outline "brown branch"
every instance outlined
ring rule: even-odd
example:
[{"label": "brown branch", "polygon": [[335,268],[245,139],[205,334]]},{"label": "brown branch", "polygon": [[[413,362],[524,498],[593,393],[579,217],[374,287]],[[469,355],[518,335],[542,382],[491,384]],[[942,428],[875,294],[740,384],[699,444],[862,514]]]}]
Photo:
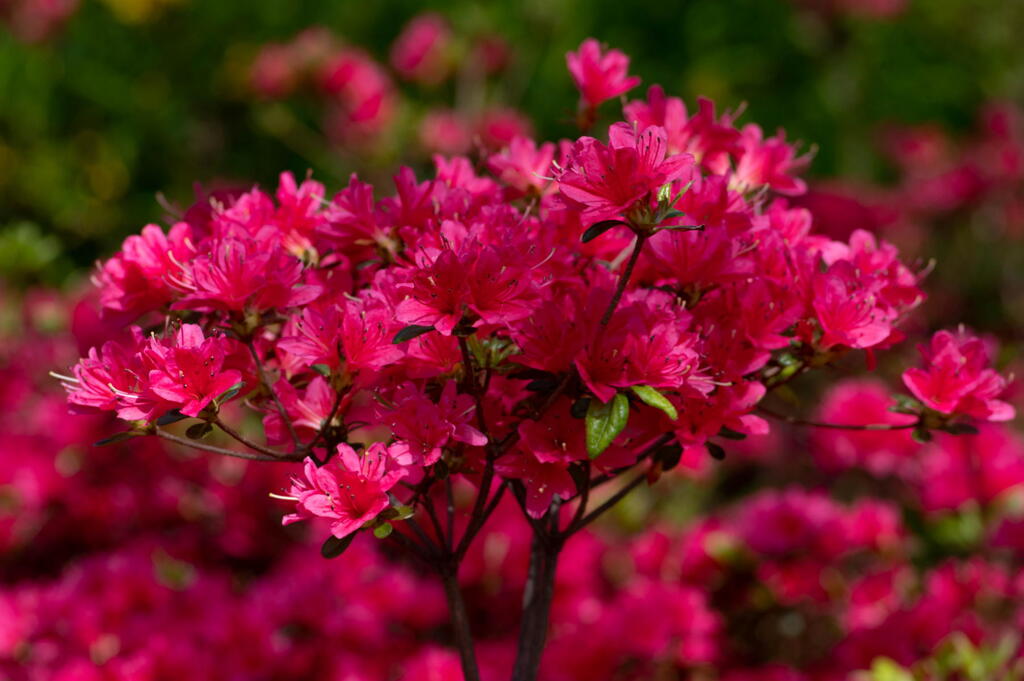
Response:
[{"label": "brown branch", "polygon": [[891,431],[912,429],[920,425],[920,420],[905,424],[842,424],[821,422],[802,419],[778,413],[760,405],[759,410],[766,415],[789,424],[829,429],[860,431]]},{"label": "brown branch", "polygon": [[297,450],[301,447],[301,441],[285,409],[276,392],[270,384],[261,361],[253,340],[249,339],[247,346],[254,361],[261,383],[268,392],[276,405],[278,412],[292,439]]},{"label": "brown branch", "polygon": [[163,439],[180,445],[207,452],[237,458],[253,461],[278,462],[294,462],[302,460],[293,455],[279,456],[270,456],[263,454],[257,454],[228,449],[202,443],[175,435],[156,428],[152,433]]}]

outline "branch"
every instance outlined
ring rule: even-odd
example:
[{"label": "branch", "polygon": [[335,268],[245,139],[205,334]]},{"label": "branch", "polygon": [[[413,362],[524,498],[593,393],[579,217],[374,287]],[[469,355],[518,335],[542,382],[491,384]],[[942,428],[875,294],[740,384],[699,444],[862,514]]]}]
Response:
[{"label": "branch", "polygon": [[[259,453],[279,459],[290,455],[257,444],[251,441],[233,428],[224,423],[219,417],[213,422],[228,435],[245,446]],[[296,451],[294,455],[300,455],[302,451]]]},{"label": "branch", "polygon": [[280,416],[293,440],[296,449],[301,448],[301,442],[287,413],[276,392],[270,384],[255,346],[254,342],[251,338],[247,344],[254,361],[261,382],[272,398],[276,406]]},{"label": "branch", "polygon": [[211,453],[253,461],[282,462],[291,462],[302,461],[293,454],[279,456],[270,456],[263,454],[256,454],[223,448],[202,443],[175,435],[161,429],[154,429],[153,434],[163,439],[184,446]]},{"label": "branch", "polygon": [[445,566],[440,569],[449,610],[450,617],[454,632],[456,646],[459,652],[461,665],[465,681],[476,681],[480,679],[467,609],[458,581],[457,570],[451,566]]},{"label": "branch", "polygon": [[633,251],[622,274],[619,279],[616,289],[599,323],[599,328],[596,335],[595,340],[599,339],[604,330],[609,324],[615,310],[623,295],[637,262],[642,248],[647,238],[646,234],[638,234],[635,246]]},{"label": "branch", "polygon": [[584,483],[579,495],[579,500],[573,517],[569,523],[566,531],[581,520],[586,510],[589,500],[589,495],[592,481],[590,476],[591,468],[591,464],[589,460],[584,463]]},{"label": "branch", "polygon": [[595,520],[608,510],[618,503],[634,489],[646,480],[647,476],[646,473],[642,473],[628,483],[604,502],[577,522],[572,523],[567,529],[564,534],[566,536],[573,534],[586,526]]},{"label": "branch", "polygon": [[860,431],[891,431],[912,429],[920,425],[920,418],[908,424],[842,424],[821,422],[801,419],[775,412],[761,405],[758,410],[766,415],[790,424],[829,429]]}]

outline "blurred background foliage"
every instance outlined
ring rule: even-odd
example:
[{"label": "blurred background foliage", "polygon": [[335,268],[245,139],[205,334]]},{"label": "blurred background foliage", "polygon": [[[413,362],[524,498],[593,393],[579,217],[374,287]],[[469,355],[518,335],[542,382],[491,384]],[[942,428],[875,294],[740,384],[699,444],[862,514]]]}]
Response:
[{"label": "blurred background foliage", "polygon": [[[166,215],[160,204],[189,205],[194,184],[273,184],[280,170],[311,171],[333,190],[355,169],[379,179],[390,174],[396,162],[422,162],[426,157],[408,130],[424,107],[467,98],[458,76],[434,89],[405,85],[389,144],[378,154],[347,154],[330,146],[318,131],[315,101],[273,102],[260,99],[249,86],[249,68],[263,44],[287,41],[304,29],[319,25],[386,64],[390,45],[406,22],[426,7],[411,0],[344,2],[253,0],[63,0],[47,2],[67,14],[40,28],[17,14],[27,0],[0,0],[0,12],[9,26],[0,32],[0,270],[10,284],[59,283],[115,249],[121,238]],[[610,0],[523,0],[496,3],[450,0],[429,4],[448,19],[456,36],[499,36],[510,48],[506,73],[472,98],[495,100],[528,114],[541,138],[572,136],[575,94],[565,69],[564,54],[592,35],[632,56],[631,71],[692,103],[699,94],[711,97],[725,110],[745,105],[767,130],[784,125],[788,137],[818,151],[809,176],[885,183],[894,173],[878,153],[878,134],[884,124],[935,122],[954,133],[971,130],[982,102],[1024,99],[1024,51],[1020,44],[1024,3],[1017,0],[914,0],[892,16],[837,10],[836,0],[683,0],[636,4]],[[464,52],[460,69],[473,59]]]}]

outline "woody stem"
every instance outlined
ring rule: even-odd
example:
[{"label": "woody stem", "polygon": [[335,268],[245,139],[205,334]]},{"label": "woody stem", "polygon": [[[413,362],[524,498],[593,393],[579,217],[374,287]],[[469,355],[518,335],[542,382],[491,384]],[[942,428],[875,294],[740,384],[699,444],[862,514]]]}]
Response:
[{"label": "woody stem", "polygon": [[457,570],[457,565],[452,562],[441,567],[441,576],[446,596],[457,649],[459,653],[463,674],[465,681],[479,681],[480,677],[477,664],[467,608],[458,583]]},{"label": "woody stem", "polygon": [[822,422],[802,419],[778,413],[761,405],[758,409],[766,415],[790,424],[829,429],[861,431],[889,431],[913,429],[920,424],[920,420],[904,424],[842,424]]},{"label": "woody stem", "polygon": [[642,248],[646,241],[648,235],[638,232],[633,251],[619,279],[615,290],[600,320],[599,325],[594,337],[593,346],[597,346],[607,328],[628,284],[639,258]]},{"label": "woody stem", "polygon": [[245,452],[228,449],[202,443],[175,435],[157,428],[153,434],[168,441],[198,450],[221,455],[254,461],[291,462],[300,460],[291,455],[281,456],[270,456],[262,454]]},{"label": "woody stem", "polygon": [[253,341],[249,340],[247,344],[254,362],[261,383],[270,395],[274,402],[281,418],[289,433],[294,443],[297,450],[301,448],[301,441],[287,412],[279,398],[276,392],[271,385],[266,375],[261,359]]}]

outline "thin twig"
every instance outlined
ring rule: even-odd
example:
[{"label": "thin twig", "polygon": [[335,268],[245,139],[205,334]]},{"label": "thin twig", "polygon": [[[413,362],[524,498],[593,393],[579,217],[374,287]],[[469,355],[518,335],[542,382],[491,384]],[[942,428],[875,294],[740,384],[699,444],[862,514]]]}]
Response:
[{"label": "thin twig", "polygon": [[[229,436],[245,446],[259,453],[279,459],[288,455],[286,453],[262,446],[250,440],[224,422],[219,417],[213,422]],[[302,451],[296,451],[294,455],[300,455]]]},{"label": "thin twig", "polygon": [[890,431],[912,429],[920,425],[919,419],[913,422],[904,424],[842,424],[821,422],[803,419],[778,413],[760,405],[759,410],[766,415],[790,424],[829,429],[861,431]]},{"label": "thin twig", "polygon": [[647,238],[646,234],[638,234],[634,249],[621,276],[620,277],[617,286],[609,303],[599,322],[599,327],[595,337],[594,345],[596,345],[605,327],[607,327],[622,297],[636,265],[642,248]]},{"label": "thin twig", "polygon": [[448,553],[453,553],[454,533],[455,505],[452,478],[452,475],[448,475],[445,480],[446,504],[447,526],[447,533],[445,537],[445,541]]},{"label": "thin twig", "polygon": [[571,520],[567,527],[567,530],[580,521],[585,513],[589,500],[589,496],[591,485],[591,464],[587,460],[584,464],[584,483],[580,492],[577,507]]},{"label": "thin twig", "polygon": [[256,349],[254,341],[250,339],[247,344],[254,361],[261,382],[268,392],[275,403],[280,416],[293,440],[296,449],[301,448],[301,441],[285,409],[276,392],[270,384],[265,372],[262,362]]},{"label": "thin twig", "polygon": [[295,462],[301,460],[293,455],[279,456],[270,456],[238,451],[219,447],[202,443],[175,435],[159,429],[155,429],[154,434],[161,438],[174,443],[202,451],[237,458],[254,461],[279,462]]},{"label": "thin twig", "polygon": [[567,536],[576,532],[585,527],[615,505],[631,492],[635,488],[645,481],[647,477],[646,473],[641,473],[599,506],[569,527],[564,534]]}]

